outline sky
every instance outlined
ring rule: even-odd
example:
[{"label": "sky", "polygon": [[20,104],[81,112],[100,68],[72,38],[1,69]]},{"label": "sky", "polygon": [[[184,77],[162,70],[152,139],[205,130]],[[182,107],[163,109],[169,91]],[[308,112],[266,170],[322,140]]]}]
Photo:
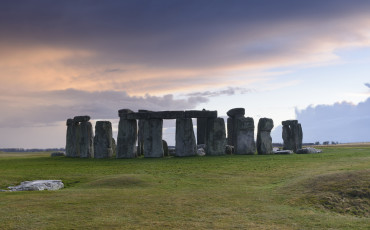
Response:
[{"label": "sky", "polygon": [[[370,141],[369,129],[370,123],[370,0],[328,0],[324,1],[268,0],[128,0],[115,1],[81,0],[51,1],[47,0],[0,0],[0,148],[49,148],[65,146],[66,119],[79,115],[91,115],[93,124],[98,120],[112,121],[115,138],[117,134],[119,109],[176,110],[202,109],[217,110],[220,117],[226,117],[227,110],[237,107],[245,108],[246,116],[253,117],[256,127],[260,117],[268,117],[274,120],[275,128],[272,133],[273,142],[281,142],[281,120],[298,119],[302,125],[304,142],[327,141],[351,142]],[[174,145],[174,121],[165,121],[163,136],[170,144]]]}]

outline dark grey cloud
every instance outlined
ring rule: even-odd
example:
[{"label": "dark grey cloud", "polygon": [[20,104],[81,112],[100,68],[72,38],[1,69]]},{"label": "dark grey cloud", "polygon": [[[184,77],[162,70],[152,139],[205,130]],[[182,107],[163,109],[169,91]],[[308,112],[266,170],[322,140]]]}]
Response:
[{"label": "dark grey cloud", "polygon": [[239,87],[229,87],[226,89],[224,89],[216,91],[211,91],[195,92],[187,94],[187,96],[194,97],[213,97],[225,95],[230,96],[238,93],[240,94],[244,94],[249,93],[253,91],[252,89],[248,89]]},{"label": "dark grey cloud", "polygon": [[[144,63],[151,66],[178,66],[182,67],[197,66],[213,66],[253,60],[254,55],[262,59],[268,55],[274,54],[278,56],[283,51],[289,53],[293,49],[303,44],[292,41],[299,40],[294,36],[308,37],[300,31],[293,32],[303,26],[308,31],[320,31],[320,26],[329,20],[334,20],[354,15],[367,14],[370,10],[370,2],[363,0],[346,1],[342,0],[315,1],[303,1],[285,0],[281,1],[269,0],[256,1],[250,0],[215,0],[211,1],[185,0],[172,0],[150,1],[141,0],[109,1],[86,0],[78,1],[59,1],[37,0],[33,1],[19,0],[6,0],[0,2],[0,30],[2,34],[0,42],[7,42],[20,45],[45,45],[94,50],[97,54],[95,62],[104,63],[118,62],[125,63]],[[272,39],[277,36],[266,36],[271,39],[260,41],[261,34],[275,33],[280,23],[297,24],[288,34],[284,31],[280,31],[285,39]],[[307,21],[314,24],[298,24]],[[260,46],[254,43],[261,41]]]},{"label": "dark grey cloud", "polygon": [[[8,109],[2,112],[0,123],[0,127],[13,127],[50,125],[56,122],[65,120],[76,115],[89,115],[94,119],[118,119],[118,109],[128,108],[135,111],[142,109],[158,111],[163,110],[179,110],[192,109],[200,103],[207,102],[204,98],[192,97],[185,99],[177,99],[172,95],[156,96],[146,95],[142,97],[131,96],[124,92],[110,91],[90,92],[72,89],[63,90],[43,92],[35,92],[21,96],[25,98],[21,106],[12,106],[12,99],[6,100],[0,100],[0,107]],[[39,101],[39,103],[27,104],[27,98],[33,101]]]},{"label": "dark grey cloud", "polygon": [[[366,142],[370,141],[369,129],[370,125],[370,97],[367,100],[356,105],[347,102],[337,103],[330,105],[319,105],[314,107],[312,106],[300,111],[296,111],[296,117],[302,125],[303,131],[303,138],[304,142],[328,141],[351,142]],[[281,140],[281,128],[277,128],[272,135],[277,140]]]}]

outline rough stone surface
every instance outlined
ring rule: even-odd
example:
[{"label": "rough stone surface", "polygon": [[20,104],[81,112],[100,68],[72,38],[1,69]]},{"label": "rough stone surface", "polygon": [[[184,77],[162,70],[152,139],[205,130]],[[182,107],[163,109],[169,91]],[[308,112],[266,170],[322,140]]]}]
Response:
[{"label": "rough stone surface", "polygon": [[90,120],[90,116],[86,115],[84,116],[76,116],[73,118],[74,122],[88,122]]},{"label": "rough stone surface", "polygon": [[237,116],[244,116],[245,114],[245,109],[243,108],[232,108],[234,109],[230,109],[227,113],[228,116],[233,118]]},{"label": "rough stone surface", "polygon": [[112,157],[113,153],[112,144],[112,127],[111,122],[107,121],[97,121],[95,127],[94,148],[94,158],[108,158]]},{"label": "rough stone surface", "polygon": [[207,145],[206,151],[206,155],[225,155],[226,137],[225,123],[223,118],[211,118],[207,120],[207,130],[206,147]]},{"label": "rough stone surface", "polygon": [[88,121],[82,121],[79,128],[80,130],[79,141],[79,145],[80,157],[83,158],[90,158],[94,156],[94,152],[93,141],[94,137],[92,128],[92,124]]},{"label": "rough stone surface", "polygon": [[302,144],[303,134],[301,124],[299,124],[297,120],[287,120],[289,121],[284,121],[282,122],[283,126],[282,133],[282,137],[284,142],[284,146],[283,149],[286,150],[292,150],[297,153],[297,150],[302,148]]},{"label": "rough stone surface", "polygon": [[217,118],[217,111],[210,111],[203,109],[202,111],[196,110],[191,110],[185,111],[185,118]]},{"label": "rough stone surface", "polygon": [[66,144],[66,156],[69,157],[79,157],[79,146],[80,130],[79,124],[72,119],[68,119],[67,122]]},{"label": "rough stone surface", "polygon": [[193,127],[192,119],[190,118],[179,118],[181,119],[176,119],[176,151],[175,156],[180,157],[191,156],[195,156],[197,152],[196,143]]},{"label": "rough stone surface", "polygon": [[143,147],[144,157],[150,158],[163,157],[164,154],[162,140],[162,136],[163,120],[161,119],[147,119],[143,120],[143,128],[143,133],[144,145]]},{"label": "rough stone surface", "polygon": [[73,119],[67,119],[66,125],[67,123],[66,141],[66,148],[65,146],[66,152],[66,156],[68,157],[72,157],[74,149],[75,141],[75,131]]},{"label": "rough stone surface", "polygon": [[308,147],[306,148],[298,149],[296,153],[299,154],[311,154],[320,153],[323,151],[321,150],[310,147]]},{"label": "rough stone surface", "polygon": [[228,145],[226,145],[225,148],[225,154],[230,155],[234,153],[234,146]]},{"label": "rough stone surface", "polygon": [[63,152],[53,152],[53,154],[52,152],[50,156],[53,157],[65,156],[65,153]]},{"label": "rough stone surface", "polygon": [[[117,154],[117,146],[116,142],[114,138],[112,138],[112,148],[113,156],[116,156]],[[136,150],[136,147],[135,148]]]},{"label": "rough stone surface", "polygon": [[120,117],[123,117],[127,119],[170,119],[191,118],[213,118],[217,117],[217,111],[205,111],[192,110],[188,111],[158,111],[154,112],[150,111],[146,112],[147,111],[140,111],[136,113],[126,113],[128,114],[119,113]]},{"label": "rough stone surface", "polygon": [[137,131],[137,121],[132,119],[123,119],[121,116],[118,127],[117,146],[117,151],[116,158],[135,158],[137,155],[136,151]]},{"label": "rough stone surface", "polygon": [[9,191],[32,191],[51,190],[58,190],[64,187],[64,185],[61,180],[36,180],[32,181],[27,181],[21,182],[21,184],[17,186],[12,186],[8,187]]},{"label": "rough stone surface", "polygon": [[255,154],[256,148],[254,137],[254,122],[253,118],[247,117],[248,118],[240,117],[239,117],[234,119],[234,127],[235,138],[234,142],[235,142],[234,148],[235,154],[241,155],[250,154]]},{"label": "rough stone surface", "polygon": [[273,120],[268,118],[260,118],[259,121],[258,125],[257,140],[257,150],[258,154],[262,155],[273,154],[272,139],[270,134],[273,127],[274,127]]},{"label": "rough stone surface", "polygon": [[144,138],[143,134],[144,130],[144,121],[142,120],[138,120],[138,142],[137,155],[140,156],[144,154],[143,145],[144,147]]},{"label": "rough stone surface", "polygon": [[275,154],[286,155],[293,154],[293,151],[289,150],[274,150],[273,153]]}]

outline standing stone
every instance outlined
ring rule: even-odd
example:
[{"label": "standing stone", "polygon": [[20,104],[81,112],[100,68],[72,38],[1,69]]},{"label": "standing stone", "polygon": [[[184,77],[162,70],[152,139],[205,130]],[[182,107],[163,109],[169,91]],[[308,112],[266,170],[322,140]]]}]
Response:
[{"label": "standing stone", "polygon": [[206,155],[216,156],[217,155],[225,155],[226,137],[225,123],[223,118],[209,118],[207,122],[207,134],[206,151]]},{"label": "standing stone", "polygon": [[73,126],[74,124],[73,119],[67,119],[66,126],[67,124],[66,141],[66,148],[65,146],[66,152],[66,157],[72,157],[73,155],[74,144],[75,138],[75,131]]},{"label": "standing stone", "polygon": [[302,149],[302,144],[303,134],[301,124],[299,124],[297,120],[288,120],[282,122],[283,128],[282,133],[282,137],[284,142],[284,146],[283,149],[286,150],[292,150],[296,153],[298,149]]},{"label": "standing stone", "polygon": [[162,143],[164,152],[164,156],[169,156],[169,151],[167,142],[164,140],[162,140]]},{"label": "standing stone", "polygon": [[163,119],[144,119],[143,122],[143,132],[144,146],[143,144],[144,157],[152,158],[159,157],[163,157],[164,155],[162,140]]},{"label": "standing stone", "polygon": [[113,156],[116,156],[117,154],[117,146],[116,142],[114,138],[112,138],[112,148]]},{"label": "standing stone", "polygon": [[83,158],[90,158],[94,156],[94,150],[93,141],[94,137],[93,135],[92,124],[88,121],[82,121],[80,124],[80,138],[79,143],[80,157]]},{"label": "standing stone", "polygon": [[248,118],[242,117],[236,117],[234,120],[234,127],[235,139],[234,148],[235,154],[243,155],[247,154],[251,154],[252,155],[255,153],[256,149],[254,137],[254,122],[253,118],[247,117]]},{"label": "standing stone", "polygon": [[[143,119],[139,119],[138,122],[138,141],[137,152],[137,156],[142,156],[144,153],[144,149],[143,151],[144,145],[144,134],[143,136],[144,128],[144,121]],[[139,113],[146,112],[151,112],[148,110],[138,110]]]},{"label": "standing stone", "polygon": [[192,119],[190,118],[178,118],[180,119],[176,119],[176,151],[175,156],[181,157],[188,156],[195,156],[197,152],[197,148],[196,143],[193,127]]},{"label": "standing stone", "polygon": [[207,122],[207,118],[197,118],[197,144],[205,144],[206,142],[206,138]]},{"label": "standing stone", "polygon": [[113,153],[112,144],[112,127],[111,122],[107,121],[97,121],[95,127],[94,148],[94,158],[108,158],[112,157]]},{"label": "standing stone", "polygon": [[[137,156],[136,152],[137,130],[137,123],[135,119],[126,119],[122,117],[120,117],[119,125],[118,129],[117,146],[117,151],[116,158],[134,158]],[[126,113],[132,113],[132,111],[127,109]]]},{"label": "standing stone", "polygon": [[227,114],[229,117],[227,121],[227,129],[228,137],[227,141],[228,145],[235,146],[235,143],[237,138],[235,126],[236,124],[236,118],[244,117],[245,113],[245,109],[243,108],[233,108],[228,111]]},{"label": "standing stone", "polygon": [[258,154],[262,155],[273,154],[272,139],[270,134],[273,127],[274,127],[273,120],[268,118],[260,118],[259,121],[258,125],[257,140],[257,148]]}]

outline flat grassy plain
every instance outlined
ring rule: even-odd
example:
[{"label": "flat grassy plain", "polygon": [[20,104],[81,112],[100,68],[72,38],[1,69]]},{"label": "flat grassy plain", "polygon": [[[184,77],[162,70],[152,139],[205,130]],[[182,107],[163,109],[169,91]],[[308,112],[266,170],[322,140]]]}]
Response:
[{"label": "flat grassy plain", "polygon": [[50,158],[50,152],[40,153],[0,153],[0,190],[26,180],[47,179],[61,179],[65,184],[65,188],[58,191],[10,192],[0,192],[0,229],[370,229],[370,145],[359,146],[333,146],[321,148],[325,151],[320,154],[301,155],[237,156],[201,157],[149,159],[73,159],[62,157]]}]

